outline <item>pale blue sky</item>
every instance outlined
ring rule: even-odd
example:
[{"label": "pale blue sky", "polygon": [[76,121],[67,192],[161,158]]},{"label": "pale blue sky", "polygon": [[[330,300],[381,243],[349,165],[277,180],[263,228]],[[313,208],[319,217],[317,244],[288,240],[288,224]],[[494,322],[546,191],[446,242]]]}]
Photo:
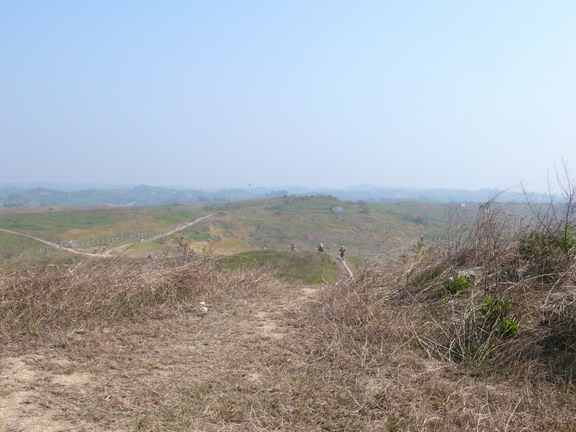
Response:
[{"label": "pale blue sky", "polygon": [[544,190],[547,172],[563,158],[576,165],[576,1],[462,1],[405,0],[389,1],[269,1],[100,0],[66,1],[0,0],[0,182],[88,182],[213,187],[256,185],[342,186],[363,183],[388,186],[463,188],[510,187],[524,179],[533,190]]}]

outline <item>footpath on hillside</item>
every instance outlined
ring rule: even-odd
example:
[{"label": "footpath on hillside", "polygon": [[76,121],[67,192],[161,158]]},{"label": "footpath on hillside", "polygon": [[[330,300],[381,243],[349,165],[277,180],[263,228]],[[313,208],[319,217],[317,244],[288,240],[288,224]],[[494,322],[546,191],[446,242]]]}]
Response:
[{"label": "footpath on hillside", "polygon": [[[354,276],[346,261],[343,259],[339,257],[337,257],[336,260],[337,265],[342,268],[343,268],[349,278],[353,278]],[[339,278],[342,279],[342,278],[343,277]]]},{"label": "footpath on hillside", "polygon": [[[253,292],[240,292],[219,300],[205,299],[203,304],[168,319],[150,320],[97,330],[80,330],[62,336],[62,343],[28,349],[19,346],[3,352],[0,374],[0,432],[179,430],[177,425],[186,424],[193,431],[217,431],[259,430],[257,418],[251,418],[251,406],[272,403],[283,382],[289,379],[287,368],[298,370],[300,360],[294,356],[294,343],[300,339],[299,313],[316,297],[319,288],[310,286],[266,284]],[[283,430],[293,430],[287,424]]]},{"label": "footpath on hillside", "polygon": [[[49,241],[33,235],[12,230],[1,228],[0,227],[0,231],[15,235],[32,239],[42,243],[55,249],[60,249],[60,245],[54,242]],[[63,248],[61,249],[73,253],[83,255],[93,255],[89,253],[70,248]]]},{"label": "footpath on hillside", "polygon": [[[194,225],[202,222],[214,216],[214,214],[210,214],[199,218],[193,221],[186,223],[167,232],[157,235],[145,240],[149,242],[153,241],[169,236],[186,229]],[[109,248],[107,251],[102,254],[103,255],[110,256],[113,251],[126,249],[136,243],[128,243]]]},{"label": "footpath on hillside", "polygon": [[[0,227],[0,231],[15,235],[32,239],[52,248],[68,252],[73,254],[100,258],[107,256],[113,256],[113,252],[119,251],[123,252],[144,239],[144,233],[131,233],[130,238],[137,238],[138,240],[109,247],[107,250],[97,253],[98,249],[97,247],[91,252],[77,249],[72,247],[64,246],[55,241],[51,241],[35,235],[23,232],[15,231]],[[146,241],[154,241],[174,234],[187,229],[197,224],[218,219],[223,219],[253,211],[273,205],[286,200],[271,200],[264,204],[252,206],[229,212],[217,213],[211,213],[194,220],[169,228],[165,231],[151,237],[146,237]],[[110,239],[77,240],[84,246],[91,246],[106,245],[110,243]],[[29,254],[24,252],[21,256],[28,256]]]},{"label": "footpath on hillside", "polygon": [[[136,243],[133,242],[112,247],[103,253],[92,253],[68,247],[61,248],[60,244],[29,234],[2,228],[0,228],[1,231],[15,235],[32,239],[42,243],[55,249],[60,249],[75,254],[101,258],[107,256],[111,256],[114,251],[128,248]],[[181,225],[171,230],[148,239],[145,241],[154,241],[169,236],[186,229],[194,225],[202,222],[214,216],[214,214],[210,214]]]}]

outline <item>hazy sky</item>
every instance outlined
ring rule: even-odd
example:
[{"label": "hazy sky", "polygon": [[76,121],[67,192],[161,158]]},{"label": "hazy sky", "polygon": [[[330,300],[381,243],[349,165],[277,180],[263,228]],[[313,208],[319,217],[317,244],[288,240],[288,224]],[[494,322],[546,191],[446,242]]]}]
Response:
[{"label": "hazy sky", "polygon": [[365,183],[388,186],[463,188],[510,187],[524,179],[532,190],[543,190],[548,171],[563,158],[576,166],[576,2],[572,0],[464,1],[421,0],[287,1],[100,0],[66,1],[0,0],[0,182],[84,182],[225,187],[297,185],[310,186],[341,186]]}]

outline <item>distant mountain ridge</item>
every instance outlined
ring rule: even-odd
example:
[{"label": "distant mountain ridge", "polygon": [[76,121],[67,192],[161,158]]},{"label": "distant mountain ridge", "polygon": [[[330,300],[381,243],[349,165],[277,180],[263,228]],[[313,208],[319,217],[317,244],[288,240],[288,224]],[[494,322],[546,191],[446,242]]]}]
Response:
[{"label": "distant mountain ridge", "polygon": [[[142,185],[131,187],[104,187],[76,190],[71,186],[61,189],[42,187],[27,188],[22,185],[0,185],[0,206],[9,207],[44,206],[111,205],[118,206],[133,205],[137,206],[167,204],[179,202],[211,202],[215,204],[233,201],[238,201],[287,195],[330,195],[342,200],[351,201],[360,200],[374,202],[407,201],[434,203],[461,203],[484,202],[498,195],[498,201],[515,202],[524,202],[524,197],[521,193],[494,189],[483,189],[476,191],[449,189],[431,189],[397,188],[362,185],[338,189],[322,188],[315,189],[302,187],[266,188],[268,187],[224,189],[213,191]],[[543,198],[543,195],[535,194],[537,199]]]}]

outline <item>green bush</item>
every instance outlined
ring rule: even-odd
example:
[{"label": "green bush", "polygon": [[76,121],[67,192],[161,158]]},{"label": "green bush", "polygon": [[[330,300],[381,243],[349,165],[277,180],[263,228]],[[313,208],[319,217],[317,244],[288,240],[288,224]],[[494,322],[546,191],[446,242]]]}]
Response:
[{"label": "green bush", "polygon": [[436,266],[436,267],[419,272],[412,277],[411,282],[412,283],[418,286],[423,286],[427,284],[432,282],[442,274],[445,269],[445,266]]},{"label": "green bush", "polygon": [[518,325],[517,321],[506,316],[509,311],[511,306],[509,300],[505,297],[494,297],[489,296],[484,299],[484,303],[480,310],[480,311],[484,317],[484,325],[483,327],[492,329],[495,335],[505,337],[513,336],[517,333]]},{"label": "green bush", "polygon": [[514,336],[517,332],[518,328],[518,324],[517,321],[505,317],[500,321],[499,326],[499,334],[504,337],[509,337]]},{"label": "green bush", "polygon": [[556,231],[532,229],[525,237],[520,240],[520,244],[519,251],[523,256],[548,254],[561,252],[560,253],[569,254],[576,245],[576,237],[575,235],[576,225],[567,223],[564,227]]},{"label": "green bush", "polygon": [[484,300],[484,303],[480,310],[481,313],[488,318],[496,318],[501,317],[506,315],[510,308],[510,303],[508,299],[504,297],[500,297],[492,298],[491,296],[487,296]]},{"label": "green bush", "polygon": [[470,282],[466,277],[460,276],[456,276],[458,277],[451,278],[449,283],[444,286],[444,288],[447,292],[451,294],[464,294],[468,292],[470,287]]}]

